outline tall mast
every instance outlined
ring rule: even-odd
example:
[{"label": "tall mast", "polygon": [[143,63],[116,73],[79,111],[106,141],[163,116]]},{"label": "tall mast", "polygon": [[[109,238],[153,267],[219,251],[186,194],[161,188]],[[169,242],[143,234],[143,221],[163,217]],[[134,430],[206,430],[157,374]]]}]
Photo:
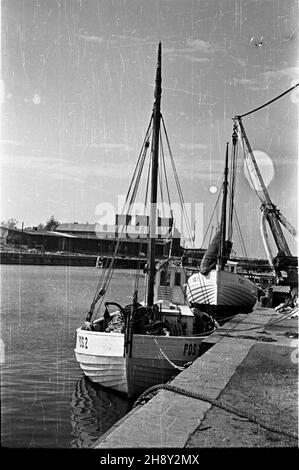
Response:
[{"label": "tall mast", "polygon": [[220,234],[221,232],[220,245],[220,249],[219,254],[220,262],[222,265],[222,261],[224,256],[224,250],[226,235],[226,220],[227,204],[228,182],[228,141],[226,145],[225,167],[224,174],[223,193],[222,208],[221,219]]},{"label": "tall mast", "polygon": [[161,112],[160,114],[162,88],[161,87],[162,80],[161,77],[161,41],[158,47],[158,54],[155,85],[155,99],[153,111],[153,131],[151,153],[151,188],[150,211],[149,243],[148,256],[148,266],[149,270],[148,272],[147,295],[147,306],[153,306],[154,296],[155,268],[155,244],[157,220],[157,192],[158,170],[159,144],[160,126]]}]

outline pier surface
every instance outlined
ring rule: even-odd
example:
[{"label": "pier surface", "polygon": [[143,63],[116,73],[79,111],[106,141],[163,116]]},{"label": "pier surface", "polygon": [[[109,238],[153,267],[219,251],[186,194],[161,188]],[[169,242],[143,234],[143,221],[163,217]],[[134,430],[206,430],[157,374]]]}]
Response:
[{"label": "pier surface", "polygon": [[[97,441],[94,447],[99,449],[134,448],[173,448],[250,447],[298,447],[297,437],[289,436],[288,432],[297,433],[298,429],[298,317],[292,316],[290,312],[278,313],[273,309],[262,308],[258,305],[251,314],[237,316],[205,340],[206,352],[185,370],[175,377],[171,384],[188,392],[199,393],[234,407],[238,413],[244,411],[254,418],[249,419],[223,409],[208,402],[166,390],[161,390],[145,404],[135,408]],[[259,421],[275,426],[275,431],[254,422],[255,418]]]}]

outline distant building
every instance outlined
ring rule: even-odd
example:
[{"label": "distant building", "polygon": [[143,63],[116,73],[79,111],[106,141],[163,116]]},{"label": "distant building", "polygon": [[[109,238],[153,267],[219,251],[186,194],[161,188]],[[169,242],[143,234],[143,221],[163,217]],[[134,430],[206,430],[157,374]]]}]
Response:
[{"label": "distant building", "polygon": [[[123,216],[117,215],[115,225],[102,225],[96,224],[66,223],[60,224],[55,231],[38,230],[37,228],[27,228],[23,230],[14,229],[14,230],[1,227],[1,242],[10,245],[17,247],[22,246],[44,252],[57,252],[76,253],[109,256],[113,256],[116,246],[120,238],[120,244],[118,252],[118,256],[131,257],[146,257],[148,249],[148,217],[144,216],[140,216],[130,217],[124,220]],[[180,234],[176,229],[172,227],[172,220],[158,217],[158,223],[156,245],[156,257],[168,256],[170,245],[170,234],[172,230],[174,237],[172,243],[172,253],[176,256],[180,256],[182,252],[180,245]]]},{"label": "distant building", "polygon": [[[71,242],[73,246],[80,247],[80,252],[91,252],[105,256],[110,256],[114,253],[117,242],[121,239],[118,253],[119,255],[132,257],[145,256],[147,255],[148,242],[149,220],[147,216],[125,216],[117,214],[114,225],[67,223],[60,224],[56,230],[62,234],[72,235],[77,240]],[[158,217],[156,245],[156,253],[157,257],[166,256],[168,255],[170,244],[170,234],[173,230],[172,251],[174,255],[180,256],[182,251],[180,244],[180,233],[172,225],[172,219]]]},{"label": "distant building", "polygon": [[32,229],[26,229],[22,230],[16,229],[10,229],[0,226],[1,242],[3,244],[13,246],[17,248],[24,247],[28,249],[35,249],[39,251],[67,251],[71,247],[70,238],[75,238],[70,235],[52,231]]}]

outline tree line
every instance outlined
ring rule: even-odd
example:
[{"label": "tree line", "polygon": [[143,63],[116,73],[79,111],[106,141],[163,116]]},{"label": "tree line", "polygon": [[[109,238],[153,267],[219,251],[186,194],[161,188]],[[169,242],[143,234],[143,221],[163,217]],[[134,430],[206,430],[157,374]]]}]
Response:
[{"label": "tree line", "polygon": [[[46,224],[39,223],[36,227],[36,229],[39,230],[52,231],[56,229],[60,224],[60,222],[53,215],[47,220]],[[1,222],[1,225],[10,229],[17,229],[17,226],[18,222],[16,219],[12,218]]]}]

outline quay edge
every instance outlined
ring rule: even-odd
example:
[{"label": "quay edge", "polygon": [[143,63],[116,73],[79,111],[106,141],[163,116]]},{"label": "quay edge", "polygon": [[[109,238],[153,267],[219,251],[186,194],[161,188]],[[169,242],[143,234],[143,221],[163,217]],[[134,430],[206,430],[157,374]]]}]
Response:
[{"label": "quay edge", "polygon": [[[185,370],[175,377],[171,384],[189,391],[202,393],[214,399],[219,399],[235,406],[240,409],[244,409],[276,426],[280,429],[288,428],[296,433],[298,429],[298,352],[296,353],[298,346],[298,319],[286,314],[282,322],[275,322],[284,316],[271,309],[257,306],[251,314],[237,316],[209,337],[206,342],[206,352]],[[298,447],[297,439],[263,428],[252,422],[203,401],[166,390],[160,390],[150,401],[134,409],[96,442],[93,448],[100,449],[133,448],[166,448],[253,447]]]}]

